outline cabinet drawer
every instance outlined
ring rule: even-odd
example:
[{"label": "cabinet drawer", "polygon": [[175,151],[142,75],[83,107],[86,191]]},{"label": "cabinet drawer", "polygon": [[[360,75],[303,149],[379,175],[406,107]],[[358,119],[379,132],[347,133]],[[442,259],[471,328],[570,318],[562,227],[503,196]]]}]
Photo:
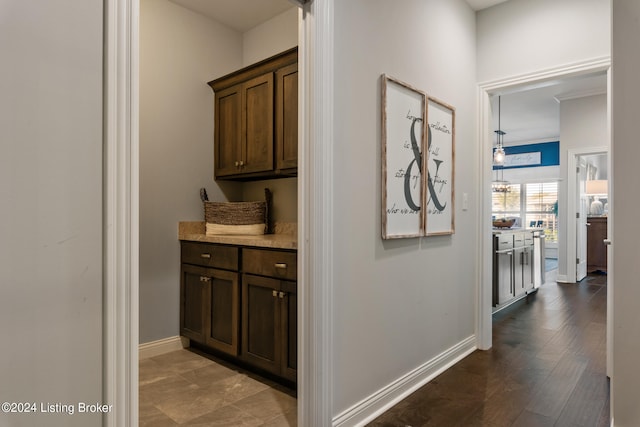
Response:
[{"label": "cabinet drawer", "polygon": [[233,246],[205,243],[189,242],[183,241],[181,244],[181,255],[183,263],[203,266],[238,271],[238,248]]},{"label": "cabinet drawer", "polygon": [[245,248],[243,251],[242,264],[243,272],[253,274],[264,276],[293,280],[297,280],[297,256],[296,252],[256,249],[249,249]]}]

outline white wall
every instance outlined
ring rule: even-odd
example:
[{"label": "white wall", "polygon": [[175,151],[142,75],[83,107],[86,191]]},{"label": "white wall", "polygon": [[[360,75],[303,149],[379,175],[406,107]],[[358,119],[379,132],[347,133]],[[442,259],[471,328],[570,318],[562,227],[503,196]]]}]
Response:
[{"label": "white wall", "polygon": [[558,246],[558,276],[567,276],[567,250],[568,246],[567,231],[570,224],[575,224],[574,220],[569,221],[568,214],[567,186],[568,176],[568,150],[607,146],[609,140],[607,118],[607,95],[597,95],[562,101],[560,105],[560,180],[558,190],[559,201],[558,206],[559,215],[558,220],[559,237]]},{"label": "white wall", "polygon": [[638,213],[640,209],[638,194],[640,146],[638,142],[638,118],[640,114],[640,86],[637,79],[637,71],[640,67],[640,52],[638,48],[640,37],[640,3],[636,0],[613,0],[612,101],[612,122],[613,134],[612,151],[613,205],[612,242],[610,260],[613,266],[609,279],[613,284],[613,377],[611,385],[612,395],[612,412],[616,427],[630,427],[640,425],[640,408],[637,397],[637,391],[640,384],[640,373],[637,362],[640,351],[640,334],[638,308],[640,293],[638,282],[640,275],[638,244],[640,233],[638,226]]},{"label": "white wall", "polygon": [[247,201],[253,201],[264,200],[264,188],[269,188],[272,193],[272,209],[271,213],[273,221],[278,222],[297,223],[297,186],[298,178],[282,178],[266,180],[261,180],[253,182],[247,182],[242,185],[242,200]]},{"label": "white wall", "polygon": [[[334,340],[333,405],[335,414],[339,414],[474,334],[476,282],[476,185],[478,148],[475,137],[475,15],[464,1],[406,0],[391,2],[384,0],[353,0],[346,2],[335,2],[335,135],[329,143],[335,144],[333,201],[334,211],[333,284]],[[385,241],[381,240],[381,79],[383,73],[389,74],[453,105],[456,109],[456,233],[451,236]],[[469,195],[469,211],[461,211],[463,192]]]},{"label": "white wall", "polygon": [[500,78],[519,75],[595,58],[606,56],[610,54],[611,27],[610,22],[610,0],[511,0],[477,13],[478,41],[477,45],[478,65],[478,82],[490,81]]},{"label": "white wall", "polygon": [[[609,56],[611,36],[610,8],[611,0],[510,0],[477,13],[477,77],[479,82],[492,81],[541,71],[583,61]],[[559,276],[566,275],[566,233],[561,232],[566,223],[566,182],[559,187],[560,236],[559,249]],[[566,161],[568,149],[583,146],[601,145],[606,140],[595,142],[590,138],[565,143],[561,134],[561,178],[566,178]],[[581,125],[590,126],[586,120],[576,120],[576,129]],[[606,119],[606,109],[604,115],[597,119],[599,124]],[[569,127],[574,125],[565,124],[565,132]],[[606,131],[606,127],[596,132]]]},{"label": "white wall", "polygon": [[[102,401],[102,74],[103,6],[101,1],[44,0],[39,1],[5,0],[0,3],[0,48],[3,64],[0,68],[0,231],[0,322],[3,326],[0,356],[0,402],[38,402],[44,402],[73,404]],[[0,414],[0,426],[101,426],[101,416],[76,413],[72,415],[56,414]]]},{"label": "white wall", "polygon": [[[243,34],[243,66],[247,66],[294,47],[298,45],[298,8],[293,7],[286,11],[248,31]],[[262,180],[242,184],[242,200],[250,201],[255,200],[263,200],[265,186],[273,192],[273,209],[272,213],[274,221],[289,222],[297,222],[297,178],[281,178],[269,180]]]},{"label": "white wall", "polygon": [[213,93],[207,82],[242,67],[242,34],[166,0],[142,0],[140,31],[140,290],[140,343],[179,335],[179,243],[177,239],[177,225],[179,221],[203,220],[203,210],[198,191],[200,187],[206,187],[211,200],[238,200],[241,196],[241,189],[237,183],[215,183],[213,177]]},{"label": "white wall", "polygon": [[247,66],[294,47],[298,45],[298,8],[293,6],[286,11],[246,32],[243,35],[243,66]]}]

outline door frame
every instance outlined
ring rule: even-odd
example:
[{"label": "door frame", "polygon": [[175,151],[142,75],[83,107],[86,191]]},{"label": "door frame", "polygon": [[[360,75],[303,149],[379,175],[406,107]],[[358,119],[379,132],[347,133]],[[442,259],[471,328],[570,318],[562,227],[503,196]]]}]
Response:
[{"label": "door frame", "polygon": [[[103,402],[113,405],[114,410],[103,416],[103,426],[138,426],[139,266],[139,24],[140,0],[106,0],[104,11],[104,83],[103,188],[104,210],[103,225],[104,265],[103,276]],[[332,204],[333,172],[333,22],[334,0],[311,0],[299,10],[299,85],[301,95],[299,112],[298,209],[298,269],[299,273],[298,350],[300,362],[298,369],[298,425],[332,425],[332,366],[332,253],[333,209]]]},{"label": "door frame", "polygon": [[479,266],[477,279],[476,332],[478,349],[489,349],[492,345],[492,319],[491,300],[492,294],[492,241],[491,218],[491,199],[493,131],[491,121],[491,113],[490,96],[500,94],[512,92],[526,86],[545,85],[554,80],[605,71],[610,75],[611,61],[610,56],[606,56],[512,77],[503,78],[478,84],[477,95],[477,102],[478,144],[480,148],[478,159],[479,176],[477,191],[481,198],[477,225],[478,235],[477,265]]},{"label": "door frame", "polygon": [[113,405],[113,410],[103,415],[103,426],[138,426],[138,371],[139,281],[138,277],[139,265],[138,251],[139,245],[139,194],[138,190],[139,164],[138,112],[139,102],[139,52],[138,48],[139,22],[139,0],[105,0],[104,5],[103,98],[103,200],[104,206],[102,223],[103,235],[103,403]]},{"label": "door frame", "polygon": [[600,154],[607,154],[609,157],[609,148],[606,146],[593,147],[572,149],[568,150],[567,165],[567,201],[572,201],[567,203],[566,229],[567,243],[566,272],[566,283],[576,283],[577,276],[575,259],[577,258],[577,217],[576,219],[577,210],[576,206],[580,195],[577,191],[577,173],[570,173],[578,168],[578,158],[585,155]]}]

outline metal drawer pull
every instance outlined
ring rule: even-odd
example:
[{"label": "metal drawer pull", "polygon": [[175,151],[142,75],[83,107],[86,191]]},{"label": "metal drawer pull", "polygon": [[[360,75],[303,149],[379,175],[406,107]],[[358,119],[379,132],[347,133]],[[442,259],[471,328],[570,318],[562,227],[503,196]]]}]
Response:
[{"label": "metal drawer pull", "polygon": [[278,297],[278,291],[274,290],[272,290],[272,296],[274,297]]},{"label": "metal drawer pull", "polygon": [[281,291],[280,293],[279,291],[279,298],[283,299],[285,297],[286,293]]},{"label": "metal drawer pull", "polygon": [[211,258],[211,254],[207,253],[202,253],[201,252],[200,257],[204,259],[209,259]]},{"label": "metal drawer pull", "polygon": [[286,269],[287,268],[287,264],[285,263],[276,263],[274,264],[275,268],[283,269]]}]

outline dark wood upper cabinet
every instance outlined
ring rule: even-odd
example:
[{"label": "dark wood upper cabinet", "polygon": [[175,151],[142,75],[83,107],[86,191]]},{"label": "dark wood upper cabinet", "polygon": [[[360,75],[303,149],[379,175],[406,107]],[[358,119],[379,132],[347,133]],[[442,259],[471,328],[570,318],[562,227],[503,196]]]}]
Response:
[{"label": "dark wood upper cabinet", "polygon": [[[241,123],[242,103],[242,85],[237,85],[218,92],[215,97],[214,134],[214,161],[216,178],[224,176],[233,175],[238,172],[237,163],[242,156],[241,149],[241,139],[242,127]],[[226,141],[220,145],[219,141]]]},{"label": "dark wood upper cabinet", "polygon": [[298,106],[297,49],[293,48],[275,56],[215,80],[208,83],[214,91],[214,173],[216,179],[246,180],[270,178],[284,176],[295,176],[297,172]]},{"label": "dark wood upper cabinet", "polygon": [[295,63],[276,71],[276,168],[280,170],[293,169],[297,169],[298,149],[298,67]]}]

